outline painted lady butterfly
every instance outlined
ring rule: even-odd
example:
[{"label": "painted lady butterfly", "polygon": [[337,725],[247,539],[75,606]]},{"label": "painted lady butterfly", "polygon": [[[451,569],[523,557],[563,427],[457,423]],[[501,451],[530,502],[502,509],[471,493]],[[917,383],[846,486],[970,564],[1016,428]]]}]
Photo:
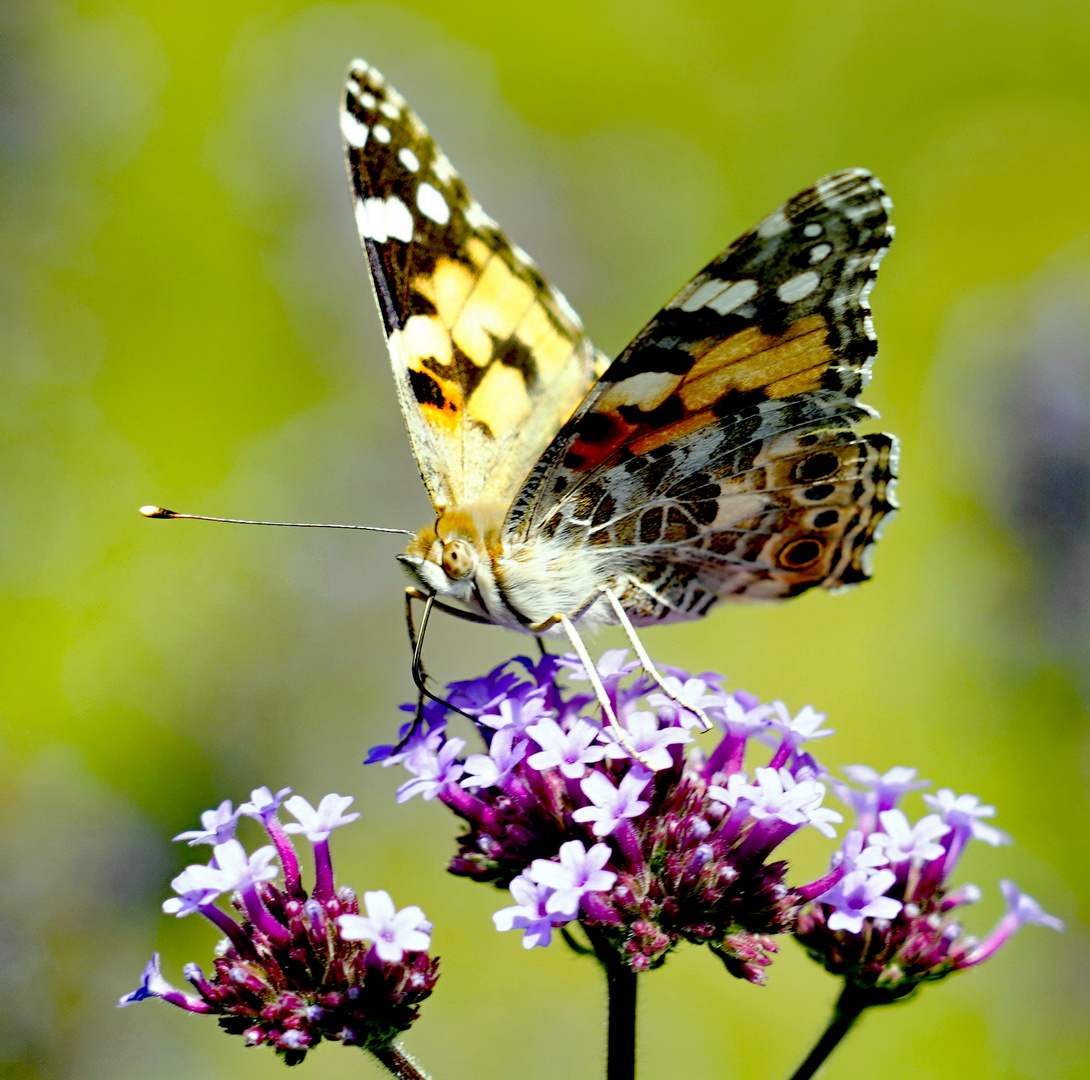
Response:
[{"label": "painted lady butterfly", "polygon": [[594,349],[570,305],[476,202],[401,95],[373,68],[358,60],[350,66],[341,120],[356,217],[388,341],[398,395],[419,468],[437,515],[400,556],[432,601],[472,619],[533,633],[562,627],[585,658],[576,627],[613,622],[640,625],[701,617],[720,599],[779,599],[867,580],[872,546],[897,505],[893,496],[897,443],[889,434],[856,435],[852,426],[877,414],[855,400],[867,380],[876,347],[867,297],[893,232],[886,219],[890,203],[876,178],[859,168],[831,175],[794,197],[713,260],[662,309],[613,363]]}]

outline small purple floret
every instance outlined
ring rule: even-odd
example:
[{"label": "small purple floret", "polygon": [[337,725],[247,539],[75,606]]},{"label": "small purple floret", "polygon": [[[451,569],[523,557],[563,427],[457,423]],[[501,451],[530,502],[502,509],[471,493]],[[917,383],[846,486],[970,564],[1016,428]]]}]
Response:
[{"label": "small purple floret", "polygon": [[472,754],[465,761],[465,772],[469,774],[459,781],[464,788],[489,787],[501,787],[526,755],[528,747],[526,741],[517,741],[518,731],[513,728],[503,728],[493,735],[488,754]]},{"label": "small purple floret", "polygon": [[604,843],[597,844],[587,850],[581,840],[572,840],[561,845],[557,861],[540,859],[534,860],[528,872],[530,879],[553,890],[546,904],[546,910],[551,914],[563,915],[570,919],[576,917],[584,894],[610,890],[617,878],[617,873],[603,869],[611,856],[610,848]]},{"label": "small purple floret", "polygon": [[557,768],[568,779],[579,779],[585,774],[587,765],[601,760],[605,755],[605,748],[597,742],[600,732],[597,726],[585,720],[576,720],[567,731],[551,718],[546,718],[527,728],[527,734],[541,749],[527,758],[528,765],[539,771]]},{"label": "small purple floret", "polygon": [[594,834],[599,837],[611,835],[625,819],[638,817],[649,808],[650,803],[640,798],[652,775],[637,763],[623,778],[617,787],[605,773],[594,771],[582,780],[581,787],[583,793],[593,805],[576,809],[572,815],[574,821],[590,824]]},{"label": "small purple floret", "polygon": [[[627,734],[623,744],[607,731],[606,755],[611,758],[631,758],[634,754],[646,768],[656,772],[669,769],[676,763],[669,747],[687,744],[693,741],[692,736],[682,727],[660,726],[660,720],[651,711],[634,711],[627,716],[623,725]],[[680,710],[679,722],[694,715],[685,710]]]},{"label": "small purple floret", "polygon": [[419,795],[427,802],[437,797],[446,785],[457,783],[465,768],[456,758],[465,745],[465,741],[456,737],[446,741],[436,753],[427,747],[420,747],[407,757],[403,763],[407,770],[415,774],[415,778],[398,787],[397,798],[399,804]]},{"label": "small purple floret", "polygon": [[251,816],[265,823],[275,816],[284,798],[291,793],[291,789],[287,787],[280,789],[274,794],[269,787],[263,786],[252,790],[250,801],[240,805],[238,809],[239,815]]},{"label": "small purple floret", "polygon": [[878,815],[883,831],[872,833],[869,838],[869,843],[883,852],[890,863],[898,863],[913,860],[921,864],[941,857],[945,850],[937,841],[950,832],[950,826],[944,824],[937,814],[930,814],[919,820],[914,826],[910,826],[906,816],[899,808],[881,811]]},{"label": "small purple floret", "polygon": [[399,962],[406,953],[423,952],[429,948],[431,926],[420,907],[413,905],[397,911],[388,893],[384,891],[364,892],[364,903],[368,915],[348,914],[339,916],[337,921],[342,939],[348,941],[371,941],[380,960],[389,963]]},{"label": "small purple floret", "polygon": [[546,946],[550,944],[554,927],[563,925],[571,919],[568,915],[548,912],[548,902],[554,892],[552,888],[534,881],[525,874],[513,879],[509,885],[510,894],[517,901],[516,905],[501,909],[494,913],[493,920],[496,929],[502,932],[518,928],[524,931],[522,946],[527,949]]},{"label": "small purple floret", "polygon": [[291,834],[303,834],[310,842],[315,843],[327,840],[334,829],[357,820],[360,816],[359,812],[344,813],[354,800],[353,796],[344,796],[336,794],[326,794],[315,809],[303,796],[294,795],[284,803],[285,807],[296,819],[297,823],[289,823],[284,826],[284,832]]},{"label": "small purple floret", "polygon": [[899,913],[903,905],[898,901],[883,894],[897,880],[891,871],[859,869],[849,873],[828,891],[816,898],[833,909],[827,921],[830,931],[843,930],[853,934],[861,933],[864,918],[891,919]]},{"label": "small purple floret", "polygon": [[245,812],[243,805],[233,812],[231,800],[224,800],[216,809],[203,811],[200,815],[202,829],[183,832],[174,837],[174,841],[186,840],[190,846],[205,843],[215,845],[234,838],[238,816]]}]

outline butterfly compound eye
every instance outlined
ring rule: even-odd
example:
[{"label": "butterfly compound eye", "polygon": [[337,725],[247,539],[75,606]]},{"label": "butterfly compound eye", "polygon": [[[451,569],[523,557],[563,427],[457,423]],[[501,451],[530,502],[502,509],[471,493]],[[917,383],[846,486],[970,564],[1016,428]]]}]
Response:
[{"label": "butterfly compound eye", "polygon": [[444,572],[451,580],[460,580],[469,576],[475,568],[475,561],[472,548],[465,540],[455,539],[444,543],[441,566]]}]

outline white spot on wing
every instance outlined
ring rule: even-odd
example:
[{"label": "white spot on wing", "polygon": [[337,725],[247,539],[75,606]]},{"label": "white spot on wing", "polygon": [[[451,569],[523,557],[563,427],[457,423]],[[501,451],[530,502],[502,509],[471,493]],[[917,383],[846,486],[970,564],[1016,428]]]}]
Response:
[{"label": "white spot on wing", "polygon": [[787,231],[790,227],[790,223],[782,211],[778,210],[761,222],[757,229],[757,234],[761,239],[766,239],[780,235]]},{"label": "white spot on wing", "polygon": [[356,117],[345,109],[340,116],[340,122],[342,133],[346,143],[357,148],[363,148],[366,143],[369,131],[368,127],[360,122]]},{"label": "white spot on wing", "polygon": [[596,403],[596,408],[601,412],[614,411],[622,406],[636,404],[642,409],[648,411],[660,405],[676,389],[678,382],[678,375],[665,372],[645,371],[628,377],[613,385],[603,393]]},{"label": "white spot on wing", "polygon": [[407,147],[403,147],[398,154],[398,158],[402,165],[410,172],[417,172],[420,166],[419,160],[417,156],[412,150]]},{"label": "white spot on wing", "polygon": [[464,216],[467,223],[471,228],[476,229],[486,228],[491,229],[498,229],[498,223],[487,214],[476,200],[471,200],[464,209]]},{"label": "white spot on wing", "polygon": [[711,278],[698,286],[684,298],[680,304],[680,309],[686,311],[694,311],[702,307],[707,300],[717,295],[727,287],[727,283],[715,278]]},{"label": "white spot on wing", "polygon": [[368,200],[357,198],[355,202],[355,213],[359,235],[364,239],[374,239],[373,230],[370,220],[370,214],[368,204]]},{"label": "white spot on wing", "polygon": [[414,233],[414,222],[412,213],[403,201],[395,196],[391,196],[386,200],[387,214],[387,230],[390,237],[407,242],[412,240]]},{"label": "white spot on wing", "polygon": [[876,200],[860,205],[845,206],[842,211],[845,217],[854,222],[859,222],[864,218],[875,214],[885,209],[882,204],[881,200]]},{"label": "white spot on wing", "polygon": [[363,199],[357,199],[355,209],[358,229],[362,238],[369,239],[377,243],[383,243],[390,239],[397,239],[407,243],[413,238],[414,226],[412,213],[402,200],[395,196],[389,198],[371,197]]},{"label": "white spot on wing", "polygon": [[815,237],[821,234],[823,230],[822,224],[815,222],[811,222],[804,227],[803,232],[804,236],[811,238]]},{"label": "white spot on wing", "polygon": [[[872,533],[873,542],[881,539],[889,523],[897,517],[897,509],[891,509],[884,514],[875,527]],[[895,494],[896,480],[892,480],[887,483],[886,492],[886,498],[896,507]]]},{"label": "white spot on wing", "polygon": [[754,297],[759,289],[756,281],[748,279],[734,283],[717,297],[709,301],[705,306],[723,315],[733,312]]},{"label": "white spot on wing", "polygon": [[874,543],[868,543],[863,549],[860,556],[860,564],[862,573],[868,577],[873,575]]},{"label": "white spot on wing", "polygon": [[426,182],[420,184],[417,191],[416,200],[421,213],[441,226],[446,225],[450,218],[450,209],[445,197],[434,187]]},{"label": "white spot on wing", "polygon": [[379,106],[379,111],[389,119],[396,120],[400,115],[400,109],[390,101],[386,101]]},{"label": "white spot on wing", "polygon": [[832,245],[825,243],[814,245],[810,252],[810,260],[811,264],[815,264],[825,259],[832,251]]},{"label": "white spot on wing", "polygon": [[368,92],[359,93],[359,99],[362,105],[369,109],[373,109],[377,105],[377,100],[374,95]]},{"label": "white spot on wing", "polygon": [[813,293],[820,283],[821,277],[817,271],[809,270],[790,278],[779,286],[776,291],[779,299],[785,303],[793,303],[801,300]]},{"label": "white spot on wing", "polygon": [[389,144],[391,137],[388,127],[377,123],[372,130],[376,140],[384,144]]},{"label": "white spot on wing", "polygon": [[448,184],[453,177],[457,174],[450,161],[442,151],[437,150],[435,155],[431,164],[431,169],[442,184]]},{"label": "white spot on wing", "polygon": [[730,313],[753,298],[758,290],[757,282],[751,279],[729,282],[713,278],[703,283],[688,296],[680,305],[681,310],[689,312],[695,311],[702,307],[708,307],[722,315]]}]

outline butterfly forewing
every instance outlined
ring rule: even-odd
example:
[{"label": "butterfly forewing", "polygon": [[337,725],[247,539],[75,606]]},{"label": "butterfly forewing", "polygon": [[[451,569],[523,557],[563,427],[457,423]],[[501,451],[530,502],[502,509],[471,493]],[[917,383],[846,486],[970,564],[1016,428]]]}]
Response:
[{"label": "butterfly forewing", "polygon": [[404,100],[374,68],[357,61],[350,68],[342,110],[342,128],[358,226],[388,338],[398,394],[422,477],[436,508],[492,500],[508,504],[531,467],[604,368],[566,300],[546,282],[529,258],[508,240],[475,200]]}]

